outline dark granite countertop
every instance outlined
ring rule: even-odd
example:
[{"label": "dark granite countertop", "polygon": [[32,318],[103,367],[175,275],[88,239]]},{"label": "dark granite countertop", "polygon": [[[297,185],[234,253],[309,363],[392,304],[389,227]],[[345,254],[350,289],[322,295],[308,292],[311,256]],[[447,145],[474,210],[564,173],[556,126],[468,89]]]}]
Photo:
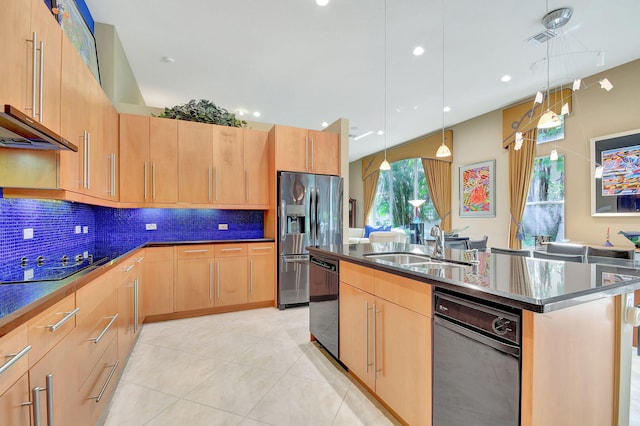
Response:
[{"label": "dark granite countertop", "polygon": [[101,257],[105,256],[109,257],[109,261],[86,269],[62,280],[33,282],[22,284],[6,284],[0,285],[0,337],[7,333],[19,325],[27,321],[73,292],[97,278],[132,256],[140,249],[147,247],[169,246],[191,244],[255,243],[260,242],[274,242],[273,239],[263,238],[265,239],[233,240],[179,241],[151,242],[126,249],[118,249],[100,248]]},{"label": "dark granite countertop", "polygon": [[[331,257],[421,281],[434,286],[483,300],[540,313],[564,308],[608,296],[627,293],[640,288],[640,262],[601,258],[592,263],[575,263],[479,252],[477,265],[439,269],[435,268],[404,266],[368,257],[372,254],[391,253],[410,253],[431,255],[431,249],[427,246],[396,243],[376,243],[372,244],[352,244],[336,246],[308,247],[310,254]],[[465,262],[463,250],[444,249],[444,258],[457,262]]]}]

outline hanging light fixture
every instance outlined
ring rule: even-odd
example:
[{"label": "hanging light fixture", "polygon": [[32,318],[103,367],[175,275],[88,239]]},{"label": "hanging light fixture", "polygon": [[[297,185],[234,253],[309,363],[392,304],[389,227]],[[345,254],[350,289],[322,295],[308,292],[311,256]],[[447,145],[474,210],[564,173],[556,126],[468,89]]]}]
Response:
[{"label": "hanging light fixture", "polygon": [[387,160],[387,131],[386,127],[387,121],[387,4],[386,0],[384,2],[384,120],[383,124],[384,134],[384,160],[380,165],[379,169],[383,171],[387,171],[391,169],[390,163]]},{"label": "hanging light fixture", "polygon": [[440,158],[444,157],[448,157],[452,155],[450,149],[445,143],[445,89],[444,85],[445,79],[445,59],[444,52],[445,46],[444,33],[445,35],[444,26],[444,0],[442,2],[442,142],[438,149],[437,148],[436,157]]},{"label": "hanging light fixture", "polygon": [[[550,54],[549,39],[546,39],[546,46],[547,72],[547,91],[546,89],[547,107],[546,112],[541,116],[536,127],[542,129],[548,129],[557,127],[562,124],[560,117],[550,107]],[[547,12],[541,21],[547,30],[555,30],[567,24],[572,15],[572,8],[563,8],[555,10],[551,12],[548,11],[548,0],[547,0],[546,7]]]}]

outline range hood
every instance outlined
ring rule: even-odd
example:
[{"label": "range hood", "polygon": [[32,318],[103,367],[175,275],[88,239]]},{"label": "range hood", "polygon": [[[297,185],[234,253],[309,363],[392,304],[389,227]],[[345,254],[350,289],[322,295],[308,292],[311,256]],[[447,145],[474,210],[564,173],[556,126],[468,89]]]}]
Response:
[{"label": "range hood", "polygon": [[16,108],[10,105],[4,105],[4,109],[0,113],[0,147],[15,148],[46,150],[70,150],[76,152],[78,151],[78,147],[23,113]]}]

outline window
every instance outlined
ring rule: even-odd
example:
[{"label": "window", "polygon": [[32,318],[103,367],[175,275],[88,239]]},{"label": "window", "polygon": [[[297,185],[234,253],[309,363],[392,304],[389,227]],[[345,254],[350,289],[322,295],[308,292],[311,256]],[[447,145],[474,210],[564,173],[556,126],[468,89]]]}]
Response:
[{"label": "window", "polygon": [[560,155],[556,161],[552,161],[549,156],[537,157],[534,161],[534,165],[531,184],[522,221],[522,227],[525,237],[522,243],[523,247],[536,247],[536,237],[549,241],[564,241],[564,191],[565,187],[564,156]]},{"label": "window", "polygon": [[[425,223],[425,229],[429,229],[432,225],[440,222],[429,194],[421,158],[411,158],[391,163],[391,171],[381,171],[373,207],[368,224],[377,226],[388,225],[395,227],[408,229],[410,224],[416,222]],[[422,199],[427,200],[418,209],[418,215],[416,219],[415,209],[408,201],[414,199]]]}]

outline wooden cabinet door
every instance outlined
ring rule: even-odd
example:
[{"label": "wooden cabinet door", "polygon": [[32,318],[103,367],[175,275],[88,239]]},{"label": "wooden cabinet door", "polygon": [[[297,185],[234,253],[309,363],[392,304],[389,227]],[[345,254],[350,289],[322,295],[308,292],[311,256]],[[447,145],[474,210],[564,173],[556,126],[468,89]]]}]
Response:
[{"label": "wooden cabinet door", "polygon": [[170,313],[174,312],[174,266],[175,262],[174,253],[174,247],[147,247],[144,262],[144,277],[142,297],[142,304],[145,315],[154,315]]},{"label": "wooden cabinet door", "polygon": [[377,370],[375,382],[375,391],[387,404],[410,425],[431,425],[431,319],[390,302],[376,297],[376,358]]},{"label": "wooden cabinet door", "polygon": [[128,271],[129,267],[135,267],[133,261],[129,261],[123,264],[124,270],[120,275],[119,285],[117,291],[118,323],[117,335],[118,357],[121,362],[125,362],[131,350],[134,339],[134,306],[135,276],[132,269]]},{"label": "wooden cabinet door", "polygon": [[372,295],[341,282],[340,287],[340,360],[359,378],[371,389],[375,391],[374,364],[374,342],[373,338],[374,304],[375,299]]},{"label": "wooden cabinet door", "polygon": [[93,75],[86,66],[72,43],[64,36],[62,44],[62,80],[61,103],[64,107],[61,112],[61,135],[79,147],[78,152],[66,151],[60,151],[60,188],[76,192],[91,192],[97,170],[96,153],[100,151],[99,147],[100,139],[97,134],[97,115],[95,104],[97,96],[96,92],[98,87]]},{"label": "wooden cabinet door", "polygon": [[309,167],[308,160],[309,151],[308,130],[306,129],[283,126],[275,126],[276,162],[276,170],[300,172],[307,172]]},{"label": "wooden cabinet door", "polygon": [[212,126],[213,130],[213,202],[221,204],[245,204],[247,201],[247,194],[246,179],[248,171],[244,168],[244,136],[243,129],[239,128],[224,126]]},{"label": "wooden cabinet door", "polygon": [[121,202],[143,202],[148,198],[147,171],[149,166],[148,162],[149,158],[149,140],[150,136],[149,117],[125,114],[120,114],[119,136],[120,144],[119,146],[120,156],[119,166],[120,170],[120,195],[119,197]]},{"label": "wooden cabinet door", "polygon": [[100,176],[98,181],[100,197],[114,201],[118,201],[119,191],[118,167],[119,153],[118,126],[118,114],[105,93],[99,88],[98,95],[99,109],[100,113],[98,116],[98,130],[101,140],[101,154],[98,161],[102,163]]},{"label": "wooden cabinet door", "polygon": [[309,162],[309,172],[317,174],[340,175],[340,143],[338,134],[322,131],[315,131],[309,130],[309,151],[310,155]]},{"label": "wooden cabinet door", "polygon": [[246,171],[247,177],[246,185],[247,199],[246,203],[252,205],[268,205],[270,193],[269,188],[269,164],[268,133],[251,129],[244,129],[244,167]]},{"label": "wooden cabinet door", "polygon": [[212,126],[208,124],[184,121],[178,120],[178,198],[180,203],[208,204],[213,201],[212,186],[212,167],[213,133]]},{"label": "wooden cabinet door", "polygon": [[29,369],[29,380],[31,391],[35,388],[50,389],[47,384],[47,377],[51,376],[53,392],[53,406],[47,408],[47,390],[40,391],[40,419],[47,419],[47,409],[52,408],[54,417],[54,423],[58,425],[74,425],[78,424],[76,416],[79,404],[78,399],[76,356],[77,341],[76,341],[75,329],[52,349],[36,364]]},{"label": "wooden cabinet door", "polygon": [[178,127],[177,120],[174,120],[151,117],[149,122],[150,162],[151,201],[161,203],[177,203],[178,199]]},{"label": "wooden cabinet door", "polygon": [[216,258],[215,302],[214,306],[225,306],[242,304],[247,303],[248,293],[248,261],[246,255],[236,257]]},{"label": "wooden cabinet door", "polygon": [[213,282],[214,272],[214,261],[212,257],[210,258],[178,259],[177,264],[175,291],[175,311],[178,312],[205,308],[213,306],[214,294]]},{"label": "wooden cabinet door", "polygon": [[0,56],[4,64],[0,67],[0,98],[3,104],[11,104],[30,116],[32,112],[30,108],[32,104],[31,90],[34,74],[32,59],[32,47],[33,49],[31,26],[31,0],[17,0],[13,1],[3,2],[2,12],[0,16],[0,33],[2,41],[0,45]]},{"label": "wooden cabinet door", "polygon": [[0,396],[0,418],[4,424],[14,426],[30,426],[30,417],[31,405],[22,405],[31,401],[31,393],[29,387],[28,376],[25,372],[6,392]]},{"label": "wooden cabinet door", "polygon": [[256,302],[271,301],[275,300],[275,278],[276,274],[275,267],[275,252],[274,243],[268,243],[264,244],[249,244],[249,287],[248,302]]}]

